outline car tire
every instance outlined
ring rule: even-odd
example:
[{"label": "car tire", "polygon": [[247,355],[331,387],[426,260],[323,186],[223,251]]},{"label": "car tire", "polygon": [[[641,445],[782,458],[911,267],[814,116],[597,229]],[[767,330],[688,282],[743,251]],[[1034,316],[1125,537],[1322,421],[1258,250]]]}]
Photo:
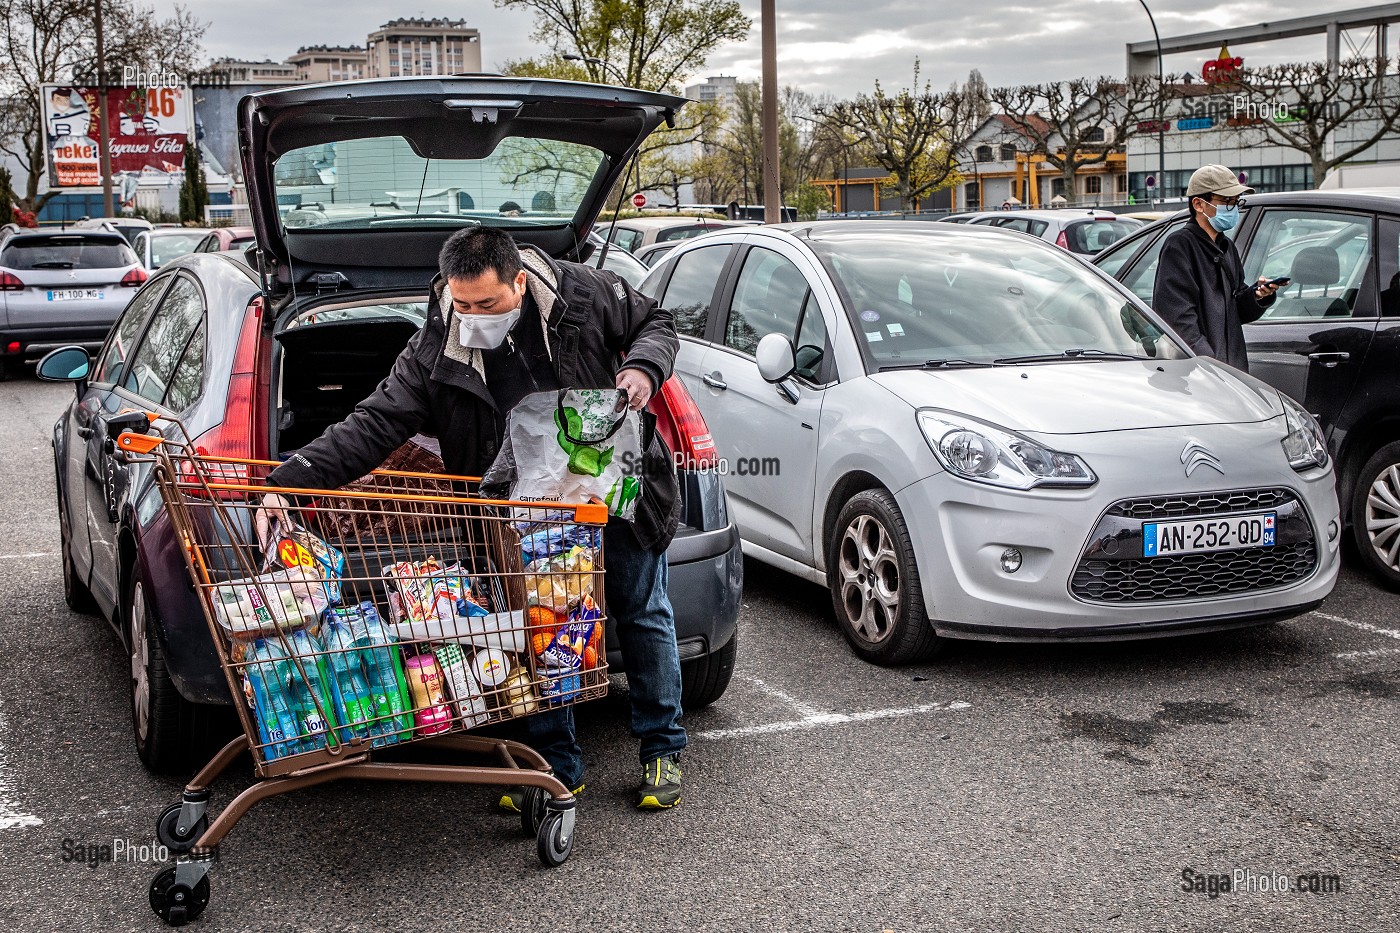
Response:
[{"label": "car tire", "polygon": [[76,613],[86,615],[98,615],[98,607],[86,583],[78,578],[76,568],[71,556],[69,538],[62,500],[60,495],[59,504],[60,544],[61,568],[64,600],[69,609]]},{"label": "car tire", "polygon": [[156,774],[187,775],[205,764],[220,743],[231,736],[231,711],[221,707],[192,703],[180,695],[170,676],[156,629],[157,622],[145,598],[143,583],[138,579],[130,584],[125,609],[130,666],[130,686],[133,735],[138,756],[147,769]]},{"label": "car tire", "polygon": [[865,660],[883,666],[905,665],[932,657],[942,646],[942,639],[934,632],[926,613],[911,538],[893,496],[884,489],[869,489],[856,494],[841,509],[828,550],[827,577],[838,624],[855,653]]},{"label": "car tire", "polygon": [[1352,496],[1350,522],[1355,545],[1362,562],[1375,578],[1390,589],[1400,591],[1400,440],[1381,447],[1366,463],[1358,474]]},{"label": "car tire", "polygon": [[687,712],[695,712],[712,704],[722,697],[731,682],[737,655],[739,636],[737,630],[724,646],[701,657],[681,663],[682,683],[682,707]]}]

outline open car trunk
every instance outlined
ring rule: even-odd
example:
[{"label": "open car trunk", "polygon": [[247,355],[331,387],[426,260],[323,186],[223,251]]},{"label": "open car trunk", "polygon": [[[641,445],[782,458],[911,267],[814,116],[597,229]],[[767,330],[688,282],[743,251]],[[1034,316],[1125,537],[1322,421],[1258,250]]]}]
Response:
[{"label": "open car trunk", "polygon": [[390,371],[397,356],[419,328],[415,322],[402,316],[340,320],[303,324],[282,332],[277,337],[280,348],[279,384],[273,387],[278,410],[274,413],[276,429],[272,448],[276,454],[289,454],[317,438],[328,427],[346,418],[360,401],[370,396]]}]

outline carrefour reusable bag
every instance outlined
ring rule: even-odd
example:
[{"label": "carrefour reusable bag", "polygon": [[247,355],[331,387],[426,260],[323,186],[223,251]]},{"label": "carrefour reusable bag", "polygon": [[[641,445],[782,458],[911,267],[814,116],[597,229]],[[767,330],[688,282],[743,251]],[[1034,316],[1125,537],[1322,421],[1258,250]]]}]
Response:
[{"label": "carrefour reusable bag", "polygon": [[617,389],[566,389],[527,395],[508,415],[503,446],[479,484],[484,494],[531,502],[586,502],[596,499],[606,503],[610,514],[630,521],[634,516],[643,485],[641,427],[638,413],[625,406],[626,394]]}]

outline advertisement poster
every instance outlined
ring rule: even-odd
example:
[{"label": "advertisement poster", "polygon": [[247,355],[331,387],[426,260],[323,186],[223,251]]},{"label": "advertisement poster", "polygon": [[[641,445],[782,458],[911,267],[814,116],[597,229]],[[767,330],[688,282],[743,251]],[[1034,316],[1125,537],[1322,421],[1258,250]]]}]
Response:
[{"label": "advertisement poster", "polygon": [[[191,122],[188,89],[180,87],[109,87],[107,91],[113,184],[123,207],[134,207],[137,186],[142,179],[168,181],[178,184],[183,171],[184,148],[190,134]],[[100,187],[98,89],[88,87],[52,85],[42,88],[49,187],[65,189]]]}]

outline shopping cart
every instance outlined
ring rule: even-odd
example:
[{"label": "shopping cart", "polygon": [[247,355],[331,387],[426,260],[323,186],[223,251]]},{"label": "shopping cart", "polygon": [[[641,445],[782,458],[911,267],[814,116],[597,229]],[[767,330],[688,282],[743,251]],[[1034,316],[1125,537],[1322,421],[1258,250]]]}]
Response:
[{"label": "shopping cart", "polygon": [[[544,865],[558,866],[570,855],[574,843],[575,799],[539,754],[517,742],[474,734],[469,730],[604,696],[607,692],[602,535],[608,512],[603,504],[526,503],[481,499],[473,478],[381,470],[336,491],[268,487],[273,462],[203,455],[184,437],[183,426],[160,432],[153,413],[147,431],[122,432],[116,442],[122,456],[150,460],[245,733],[222,748],[157,820],[157,839],[179,857],[150,883],[150,903],[160,918],[175,926],[196,918],[209,902],[209,870],[220,842],[253,805],[268,798],[342,778],[526,786],[522,823]],[[208,811],[213,780],[245,751],[251,752],[257,780],[224,807],[211,824]],[[402,763],[402,749],[409,744],[488,757],[490,766]],[[287,508],[263,508],[270,493],[283,495]],[[395,761],[374,760],[391,749]]]}]

